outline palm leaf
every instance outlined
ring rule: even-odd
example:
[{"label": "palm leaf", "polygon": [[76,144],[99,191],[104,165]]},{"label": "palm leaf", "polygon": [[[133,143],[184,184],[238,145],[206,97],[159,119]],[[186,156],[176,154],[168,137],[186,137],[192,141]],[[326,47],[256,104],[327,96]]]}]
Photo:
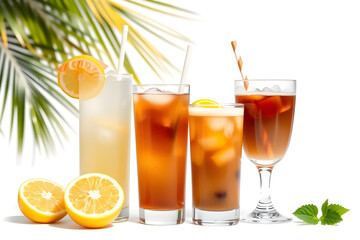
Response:
[{"label": "palm leaf", "polygon": [[[10,113],[11,117],[10,126],[10,136],[12,136],[14,131],[13,127],[16,122],[17,128],[17,143],[19,154],[21,153],[24,141],[25,124],[26,118],[30,119],[36,143],[40,147],[46,152],[52,152],[54,145],[54,140],[57,136],[60,141],[59,133],[66,137],[66,132],[65,127],[71,129],[67,122],[51,102],[57,102],[64,106],[76,116],[78,111],[59,90],[56,83],[56,78],[53,71],[47,71],[51,67],[42,61],[28,50],[21,47],[20,43],[12,36],[7,36],[9,40],[7,49],[0,40],[0,67],[3,66],[0,71],[1,82],[6,82],[5,89],[0,89],[3,93],[3,103],[1,107],[0,126],[4,116],[5,108],[10,105]],[[29,106],[30,112],[25,112],[27,103]],[[11,103],[7,104],[8,100]]]},{"label": "palm leaf", "polygon": [[[115,60],[120,52],[119,33],[121,34],[123,25],[128,24],[130,29],[128,40],[141,57],[161,80],[166,73],[170,75],[180,72],[164,54],[142,35],[143,30],[176,48],[183,49],[174,41],[169,41],[169,37],[175,39],[179,42],[191,42],[189,38],[172,29],[141,12],[141,8],[169,16],[192,20],[196,14],[190,11],[170,4],[152,0],[126,0],[119,2],[108,0],[0,0],[0,134],[5,134],[4,130],[8,129],[10,137],[16,135],[18,154],[22,152],[27,131],[32,131],[36,147],[43,152],[51,153],[54,149],[57,142],[61,142],[71,127],[55,105],[61,106],[73,115],[77,116],[77,110],[59,88],[56,80],[55,71],[59,64],[70,57],[81,54],[89,54],[111,64],[114,69],[117,64]],[[137,68],[131,63],[131,56],[126,54],[124,64],[127,71],[133,74],[135,82],[141,83],[136,73]],[[10,128],[3,127],[4,117],[10,117]],[[25,126],[32,126],[28,130]],[[26,125],[27,120],[30,124]]]},{"label": "palm leaf", "polygon": [[[125,1],[153,11],[157,12],[171,16],[181,18],[188,18],[194,20],[194,18],[192,17],[187,17],[182,13],[188,13],[192,15],[192,16],[196,14],[196,13],[170,4],[158,1],[150,0],[135,1],[133,0],[125,0]],[[176,10],[181,12],[181,14],[178,14],[171,12],[159,9],[159,6],[166,7],[168,11],[169,10]]]}]

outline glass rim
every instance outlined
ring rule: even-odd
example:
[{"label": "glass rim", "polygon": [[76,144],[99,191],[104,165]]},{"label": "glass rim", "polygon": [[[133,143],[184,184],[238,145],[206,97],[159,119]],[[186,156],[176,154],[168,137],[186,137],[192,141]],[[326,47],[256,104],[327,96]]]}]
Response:
[{"label": "glass rim", "polygon": [[[218,103],[218,105],[212,104],[189,104],[189,107],[195,107],[199,108],[204,107],[210,107],[217,108],[213,106],[219,106],[217,105],[224,107],[240,107],[244,108],[244,104],[242,103]],[[220,107],[219,107],[218,109],[224,109]]]},{"label": "glass rim", "polygon": [[247,81],[262,82],[260,81],[267,82],[273,82],[277,81],[284,82],[296,82],[296,80],[294,79],[250,79],[244,80],[240,79],[236,79],[235,82],[243,82]]},{"label": "glass rim", "polygon": [[133,84],[133,87],[137,87],[138,86],[143,87],[158,86],[189,86],[190,88],[190,84]]},{"label": "glass rim", "polygon": [[129,73],[116,73],[113,75],[120,75],[129,76],[133,76],[133,74]]}]

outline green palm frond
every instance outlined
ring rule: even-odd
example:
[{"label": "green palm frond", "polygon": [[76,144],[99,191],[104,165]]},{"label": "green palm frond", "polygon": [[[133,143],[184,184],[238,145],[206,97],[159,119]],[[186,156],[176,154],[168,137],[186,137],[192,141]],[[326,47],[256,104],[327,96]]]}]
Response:
[{"label": "green palm frond", "polygon": [[[178,43],[185,42],[192,42],[189,38],[141,12],[142,9],[173,17],[185,19],[194,19],[196,14],[190,11],[164,2],[152,0],[126,0],[120,1],[101,0],[0,0],[0,136],[4,136],[8,131],[10,137],[16,134],[18,153],[22,152],[24,143],[25,133],[30,132],[37,147],[43,152],[52,152],[56,141],[61,142],[66,135],[67,130],[71,128],[61,112],[56,106],[60,106],[76,117],[77,109],[62,92],[58,86],[55,71],[59,64],[70,57],[81,54],[88,54],[110,63],[114,69],[117,63],[113,60],[120,50],[119,38],[124,24],[129,25],[129,32],[128,41],[142,58],[159,77],[179,71],[164,54],[142,35],[142,31],[148,32],[159,39],[176,48],[185,50],[169,38],[176,39]],[[131,56],[126,55],[124,64],[127,71],[132,73],[136,82],[140,84],[140,80],[136,73],[137,68],[130,62]],[[10,127],[4,126],[4,118],[9,118]]]},{"label": "green palm frond", "polygon": [[21,47],[15,36],[8,35],[7,49],[1,41],[0,44],[0,89],[3,94],[0,109],[0,125],[3,120],[6,106],[10,106],[11,117],[10,134],[14,131],[14,124],[17,124],[17,141],[19,153],[22,151],[25,128],[25,121],[27,117],[30,121],[35,141],[38,147],[41,147],[46,152],[53,150],[54,144],[54,139],[50,132],[54,132],[60,140],[59,132],[62,136],[66,136],[64,125],[66,126],[67,122],[51,102],[56,101],[60,103],[67,109],[75,115],[77,115],[77,110],[60,91],[56,83],[56,77],[49,64],[39,58],[30,51]]}]

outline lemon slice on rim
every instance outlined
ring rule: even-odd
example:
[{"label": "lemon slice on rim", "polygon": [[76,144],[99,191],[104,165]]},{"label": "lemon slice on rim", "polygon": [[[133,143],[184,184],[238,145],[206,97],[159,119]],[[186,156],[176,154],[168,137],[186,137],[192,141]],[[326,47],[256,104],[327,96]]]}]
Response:
[{"label": "lemon slice on rim", "polygon": [[[224,108],[216,102],[212,100],[208,99],[200,99],[192,103],[194,105],[200,105],[199,107],[212,108]],[[204,106],[200,106],[202,105],[206,105]]]},{"label": "lemon slice on rim", "polygon": [[20,187],[18,195],[18,204],[20,209],[24,215],[31,220],[36,222],[43,223],[49,223],[57,221],[63,218],[67,214],[65,209],[64,200],[64,188],[58,184],[54,182],[45,179],[35,178],[24,182]]},{"label": "lemon slice on rim", "polygon": [[64,62],[57,70],[58,74],[58,83],[61,89],[68,95],[73,98],[80,99],[89,99],[99,94],[103,87],[105,83],[105,75],[104,70],[107,66],[105,64],[91,56],[85,55],[74,57]]},{"label": "lemon slice on rim", "polygon": [[88,173],[80,176],[72,181],[66,188],[64,197],[66,210],[71,218],[80,225],[90,228],[98,228],[106,226],[114,221],[119,214],[122,208],[124,200],[124,194],[122,189],[116,180],[104,174],[96,173]]}]

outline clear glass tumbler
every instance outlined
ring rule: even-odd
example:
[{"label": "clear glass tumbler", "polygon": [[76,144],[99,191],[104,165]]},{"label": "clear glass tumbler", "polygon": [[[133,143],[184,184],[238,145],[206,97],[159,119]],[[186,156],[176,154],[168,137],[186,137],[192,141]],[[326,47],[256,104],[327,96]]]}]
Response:
[{"label": "clear glass tumbler", "polygon": [[100,93],[95,97],[87,100],[80,100],[80,174],[96,172],[106,174],[117,180],[123,189],[125,196],[123,208],[115,222],[119,222],[126,221],[129,216],[129,167],[130,145],[131,107],[131,96],[132,74],[124,74],[117,76],[114,72],[106,73],[106,79],[104,87]]},{"label": "clear glass tumbler", "polygon": [[192,182],[193,202],[193,223],[200,225],[233,225],[238,223],[239,219],[240,164],[242,151],[243,125],[243,117],[244,111],[243,104],[220,104],[221,107],[214,107],[214,105],[198,105],[194,104],[189,106],[190,143],[191,157]]},{"label": "clear glass tumbler", "polygon": [[139,215],[141,223],[159,225],[178,224],[184,222],[184,210],[185,178],[188,126],[189,85],[180,85],[176,84],[170,85],[161,84],[157,85],[133,85],[133,92],[134,116],[135,125],[137,160],[140,211]]}]

